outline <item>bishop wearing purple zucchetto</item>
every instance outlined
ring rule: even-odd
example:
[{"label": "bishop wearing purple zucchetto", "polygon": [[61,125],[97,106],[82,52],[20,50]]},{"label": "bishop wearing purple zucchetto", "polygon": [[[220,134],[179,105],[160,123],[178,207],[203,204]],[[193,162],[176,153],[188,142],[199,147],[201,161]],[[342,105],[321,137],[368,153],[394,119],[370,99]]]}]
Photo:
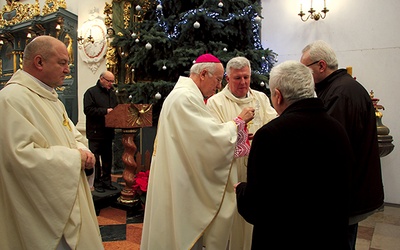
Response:
[{"label": "bishop wearing purple zucchetto", "polygon": [[221,87],[221,83],[224,76],[224,67],[218,58],[211,54],[203,54],[197,58],[191,67],[189,77],[180,76],[174,88],[166,98],[160,113],[158,126],[151,163],[141,244],[141,249],[165,249],[166,245],[170,249],[200,249],[204,246],[208,249],[226,249],[228,239],[219,228],[225,224],[223,211],[226,209],[224,199],[228,188],[233,190],[233,186],[227,183],[232,161],[237,147],[244,147],[237,141],[246,141],[247,133],[244,132],[246,124],[254,118],[254,108],[245,108],[231,121],[224,123],[217,122],[210,114],[203,100],[211,96]]}]

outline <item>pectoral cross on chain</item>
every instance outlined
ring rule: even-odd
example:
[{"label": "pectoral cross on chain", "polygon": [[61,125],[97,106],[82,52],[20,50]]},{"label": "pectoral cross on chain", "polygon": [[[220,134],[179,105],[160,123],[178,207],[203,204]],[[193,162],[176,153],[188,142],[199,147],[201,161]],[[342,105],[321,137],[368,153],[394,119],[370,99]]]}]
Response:
[{"label": "pectoral cross on chain", "polygon": [[69,123],[69,119],[68,121],[66,114],[64,112],[63,116],[64,118],[63,125],[67,127],[69,131],[72,131],[71,127]]}]

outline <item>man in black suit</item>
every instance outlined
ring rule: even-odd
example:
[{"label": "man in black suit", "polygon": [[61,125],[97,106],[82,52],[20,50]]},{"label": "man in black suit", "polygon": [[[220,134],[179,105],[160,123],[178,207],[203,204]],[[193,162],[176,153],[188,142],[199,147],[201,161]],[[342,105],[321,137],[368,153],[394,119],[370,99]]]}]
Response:
[{"label": "man in black suit", "polygon": [[84,94],[84,112],[86,116],[86,133],[89,143],[89,148],[94,154],[96,158],[94,187],[97,192],[105,192],[105,189],[116,190],[117,188],[112,185],[111,179],[112,157],[112,141],[114,136],[114,132],[113,128],[105,128],[105,115],[112,111],[114,107],[118,104],[116,96],[113,90],[112,90],[115,77],[113,73],[109,71],[105,71],[100,76],[95,86],[90,87]]},{"label": "man in black suit", "polygon": [[254,225],[252,244],[252,249],[264,249],[271,245],[278,245],[280,249],[326,249],[330,250],[347,249],[348,201],[349,170],[353,161],[350,143],[345,131],[338,121],[328,115],[321,100],[315,97],[313,76],[311,70],[307,66],[295,61],[288,61],[276,66],[271,70],[269,83],[271,92],[271,101],[279,116],[262,127],[255,133],[248,160],[247,182],[236,184],[236,194],[239,213],[250,223]]}]

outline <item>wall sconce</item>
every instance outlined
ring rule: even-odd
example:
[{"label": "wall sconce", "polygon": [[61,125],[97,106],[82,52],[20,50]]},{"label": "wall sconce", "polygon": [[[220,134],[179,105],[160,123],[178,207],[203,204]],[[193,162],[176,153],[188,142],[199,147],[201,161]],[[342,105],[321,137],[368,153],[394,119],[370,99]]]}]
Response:
[{"label": "wall sconce", "polygon": [[27,34],[27,38],[29,39],[32,38],[32,35],[29,31]]},{"label": "wall sconce", "polygon": [[0,40],[0,45],[3,45],[4,43],[4,41],[2,40]]},{"label": "wall sconce", "polygon": [[59,24],[56,25],[56,30],[59,30],[57,31],[61,30],[61,25]]},{"label": "wall sconce", "polygon": [[89,35],[86,39],[81,36],[83,35],[80,35],[77,39],[79,45],[84,45],[86,43],[91,42],[92,44],[94,43],[94,39],[91,34],[91,30],[90,28]]},{"label": "wall sconce", "polygon": [[324,0],[324,8],[320,11],[324,14],[319,13],[321,12],[316,13],[315,8],[314,10],[312,6],[313,4],[313,0],[311,0],[311,3],[310,8],[308,11],[309,14],[306,19],[303,19],[303,17],[305,14],[302,10],[302,4],[300,4],[300,10],[299,14],[298,14],[303,22],[307,21],[309,18],[314,20],[317,21],[321,18],[321,19],[325,19],[327,11],[328,13],[329,11],[326,7],[326,0]]}]

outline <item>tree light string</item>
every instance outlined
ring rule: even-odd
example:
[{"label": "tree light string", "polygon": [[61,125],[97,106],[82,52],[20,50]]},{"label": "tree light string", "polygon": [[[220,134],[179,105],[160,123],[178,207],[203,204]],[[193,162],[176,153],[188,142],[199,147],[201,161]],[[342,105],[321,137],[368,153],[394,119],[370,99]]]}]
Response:
[{"label": "tree light string", "polygon": [[[173,28],[174,32],[169,34],[168,30],[168,26],[164,20],[163,15],[163,8],[156,8],[156,13],[158,25],[163,29],[166,35],[169,39],[176,38],[181,34],[178,30],[179,26],[187,24],[189,15],[195,15],[198,13],[204,12],[207,16],[212,18],[219,22],[228,22],[235,18],[240,17],[247,16],[251,14],[251,18],[253,37],[254,48],[259,50],[263,50],[263,47],[261,43],[260,33],[261,23],[257,21],[258,15],[251,6],[248,6],[242,10],[238,15],[230,13],[227,18],[221,18],[219,13],[212,11],[210,11],[206,8],[202,8],[190,10],[182,16],[179,22]],[[269,72],[269,68],[268,63],[263,63],[261,69],[262,73]],[[162,0],[157,0],[158,5],[162,5]]]}]

